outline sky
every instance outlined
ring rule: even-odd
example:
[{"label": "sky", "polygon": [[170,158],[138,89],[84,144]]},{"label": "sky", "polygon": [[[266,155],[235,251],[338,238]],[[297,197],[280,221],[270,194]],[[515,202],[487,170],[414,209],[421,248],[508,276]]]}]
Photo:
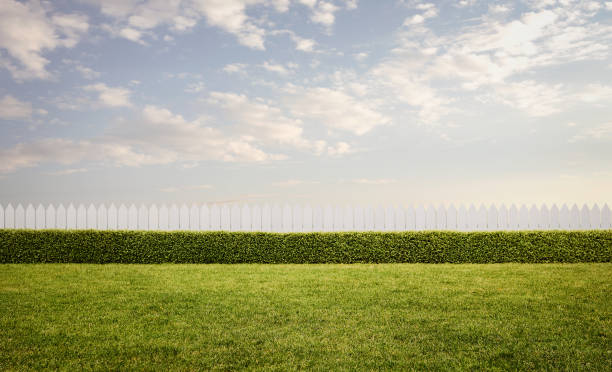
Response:
[{"label": "sky", "polygon": [[488,204],[611,203],[612,196],[612,1],[539,0],[505,1],[331,0],[0,0],[0,203],[132,202],[137,203],[262,203],[392,205],[483,203]]}]

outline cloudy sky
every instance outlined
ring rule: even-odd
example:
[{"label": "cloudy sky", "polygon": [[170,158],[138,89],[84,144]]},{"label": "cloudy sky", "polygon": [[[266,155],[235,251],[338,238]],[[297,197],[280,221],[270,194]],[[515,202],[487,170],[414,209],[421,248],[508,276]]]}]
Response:
[{"label": "cloudy sky", "polygon": [[266,202],[383,204],[452,203],[602,203],[612,201],[612,1],[558,0],[486,1],[350,0],[0,0],[0,202],[221,202],[262,203]]}]

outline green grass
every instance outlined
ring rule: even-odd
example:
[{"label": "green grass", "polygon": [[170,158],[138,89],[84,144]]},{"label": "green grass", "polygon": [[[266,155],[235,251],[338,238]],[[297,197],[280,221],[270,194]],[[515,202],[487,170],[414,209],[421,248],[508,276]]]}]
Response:
[{"label": "green grass", "polygon": [[353,265],[90,265],[80,264],[0,265],[0,369],[196,370],[279,369],[352,370],[356,369],[477,370],[612,370],[612,263],[597,264],[530,264],[448,265],[405,264]]}]

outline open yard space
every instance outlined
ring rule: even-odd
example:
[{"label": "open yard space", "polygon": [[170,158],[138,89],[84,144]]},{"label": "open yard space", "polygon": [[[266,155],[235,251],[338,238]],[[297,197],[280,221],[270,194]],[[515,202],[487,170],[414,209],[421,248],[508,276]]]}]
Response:
[{"label": "open yard space", "polygon": [[329,265],[90,265],[80,264],[0,265],[0,369],[126,369],[171,370],[302,369],[416,369],[420,370],[497,369],[612,370],[612,263],[596,264],[545,264],[429,265],[425,264]]}]

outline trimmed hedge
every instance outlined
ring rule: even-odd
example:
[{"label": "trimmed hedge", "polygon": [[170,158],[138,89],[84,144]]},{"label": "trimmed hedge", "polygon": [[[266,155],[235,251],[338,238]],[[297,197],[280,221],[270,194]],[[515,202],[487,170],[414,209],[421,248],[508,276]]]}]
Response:
[{"label": "trimmed hedge", "polygon": [[270,233],[258,232],[207,232],[109,231],[87,230],[70,231],[60,230],[0,230],[0,263],[252,263],[491,263],[512,262],[535,263],[558,262],[612,262],[612,230],[574,231],[457,232],[446,231],[398,232]]}]

